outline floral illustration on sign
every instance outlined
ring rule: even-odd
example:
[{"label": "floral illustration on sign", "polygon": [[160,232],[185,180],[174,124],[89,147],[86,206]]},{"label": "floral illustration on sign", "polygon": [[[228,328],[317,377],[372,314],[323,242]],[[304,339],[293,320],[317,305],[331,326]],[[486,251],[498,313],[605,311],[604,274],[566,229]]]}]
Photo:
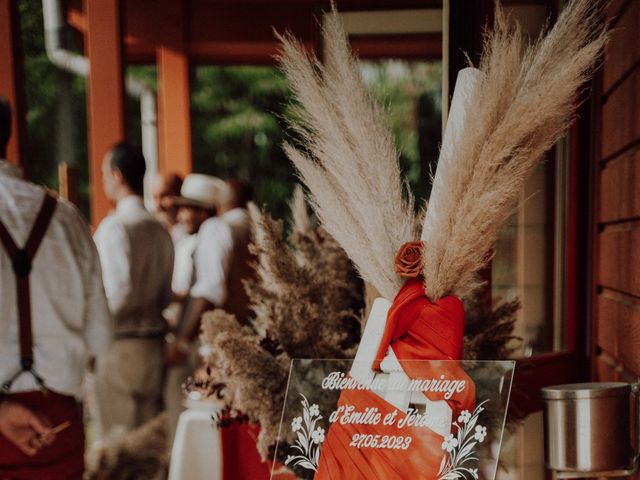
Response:
[{"label": "floral illustration on sign", "polygon": [[457,429],[456,433],[445,436],[444,440],[441,446],[444,453],[437,479],[438,480],[445,480],[470,479],[477,480],[479,477],[477,468],[472,468],[471,463],[479,460],[474,454],[474,450],[477,444],[483,442],[487,435],[487,427],[478,424],[478,420],[481,413],[485,410],[483,406],[488,400],[479,404],[472,413],[466,410],[460,413],[457,419],[453,424]]},{"label": "floral illustration on sign", "polygon": [[325,441],[325,429],[317,425],[318,421],[323,418],[320,414],[318,404],[310,405],[306,397],[301,393],[302,399],[303,415],[294,418],[291,423],[292,431],[297,434],[297,439],[291,448],[297,451],[297,455],[289,455],[285,461],[285,465],[301,466],[306,469],[317,471],[318,462],[320,454],[320,445]]}]

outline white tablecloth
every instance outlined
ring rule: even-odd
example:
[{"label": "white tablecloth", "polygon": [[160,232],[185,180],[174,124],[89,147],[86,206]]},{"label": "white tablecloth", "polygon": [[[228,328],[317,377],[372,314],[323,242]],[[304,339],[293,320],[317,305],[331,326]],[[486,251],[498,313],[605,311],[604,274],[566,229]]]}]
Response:
[{"label": "white tablecloth", "polygon": [[222,480],[222,446],[220,430],[213,424],[212,415],[220,408],[208,402],[190,402],[187,409],[180,416],[171,455],[169,476],[167,480]]}]

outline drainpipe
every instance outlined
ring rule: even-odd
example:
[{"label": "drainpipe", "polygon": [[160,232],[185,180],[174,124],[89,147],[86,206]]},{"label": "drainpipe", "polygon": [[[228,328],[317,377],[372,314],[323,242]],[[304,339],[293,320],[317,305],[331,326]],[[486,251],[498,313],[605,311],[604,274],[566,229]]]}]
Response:
[{"label": "drainpipe", "polygon": [[[142,147],[143,153],[146,160],[145,191],[145,203],[149,209],[153,204],[150,194],[149,183],[158,171],[157,120],[156,95],[153,89],[143,82],[127,74],[125,81],[125,87],[128,94],[140,100]],[[85,78],[88,77],[90,68],[89,59],[79,54],[66,49],[63,44],[63,40],[66,29],[66,24],[63,17],[61,4],[60,0],[42,0],[43,10],[45,46],[48,58],[55,65],[63,70]]]}]

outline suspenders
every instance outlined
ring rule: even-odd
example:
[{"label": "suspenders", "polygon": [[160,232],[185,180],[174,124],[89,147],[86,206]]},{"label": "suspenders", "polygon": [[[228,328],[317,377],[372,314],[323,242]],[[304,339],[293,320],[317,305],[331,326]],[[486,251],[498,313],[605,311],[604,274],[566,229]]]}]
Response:
[{"label": "suspenders", "polygon": [[20,360],[21,368],[9,379],[2,384],[0,395],[9,393],[13,382],[21,375],[26,372],[31,374],[40,388],[45,390],[44,380],[37,374],[34,368],[31,311],[29,276],[32,268],[32,262],[47,230],[57,205],[56,198],[46,193],[39,213],[33,225],[29,236],[23,248],[18,248],[5,226],[0,222],[0,241],[11,261],[16,280],[18,318],[19,322]]}]

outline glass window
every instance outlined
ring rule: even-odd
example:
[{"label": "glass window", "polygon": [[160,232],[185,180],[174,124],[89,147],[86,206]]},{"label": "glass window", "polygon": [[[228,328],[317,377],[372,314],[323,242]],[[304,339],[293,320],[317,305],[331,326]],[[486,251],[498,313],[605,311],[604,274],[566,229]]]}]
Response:
[{"label": "glass window", "polygon": [[521,305],[514,333],[522,339],[520,349],[514,354],[518,357],[563,350],[564,344],[564,303],[563,299],[564,281],[564,217],[566,188],[564,171],[565,167],[564,143],[562,141],[556,149],[547,155],[547,161],[536,169],[527,181],[520,193],[517,206],[510,220],[503,228],[495,248],[495,254],[491,266],[491,296],[494,303],[519,298]]}]

